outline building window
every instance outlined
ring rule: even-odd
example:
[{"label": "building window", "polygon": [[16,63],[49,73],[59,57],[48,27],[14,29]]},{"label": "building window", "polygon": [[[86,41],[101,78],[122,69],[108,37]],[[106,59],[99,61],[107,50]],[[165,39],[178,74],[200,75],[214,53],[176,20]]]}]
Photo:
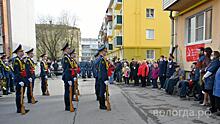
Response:
[{"label": "building window", "polygon": [[146,11],[146,17],[149,18],[154,18],[154,9],[151,9],[147,8]]},{"label": "building window", "polygon": [[146,39],[151,40],[155,39],[154,38],[154,30],[152,29],[147,29],[146,32]]},{"label": "building window", "polygon": [[147,50],[147,54],[146,58],[149,59],[153,59],[154,61],[155,57],[155,50]]},{"label": "building window", "polygon": [[108,50],[113,50],[113,44],[108,44],[109,48]]},{"label": "building window", "polygon": [[186,21],[187,23],[186,29],[187,33],[186,32],[187,36],[187,42],[188,44],[193,43],[199,43],[203,42],[207,40],[209,40],[213,37],[211,36],[212,30],[212,10],[210,9],[205,11],[204,11],[189,18],[188,17]]}]

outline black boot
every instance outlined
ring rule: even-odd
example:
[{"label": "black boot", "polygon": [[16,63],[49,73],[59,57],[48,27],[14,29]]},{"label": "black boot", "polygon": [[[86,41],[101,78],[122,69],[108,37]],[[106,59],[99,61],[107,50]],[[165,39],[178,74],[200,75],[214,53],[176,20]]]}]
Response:
[{"label": "black boot", "polygon": [[107,108],[105,104],[105,97],[101,97],[99,98],[100,104],[100,109],[104,110],[108,109]]},{"label": "black boot", "polygon": [[100,101],[98,100],[100,99],[98,94],[96,94],[96,101]]}]

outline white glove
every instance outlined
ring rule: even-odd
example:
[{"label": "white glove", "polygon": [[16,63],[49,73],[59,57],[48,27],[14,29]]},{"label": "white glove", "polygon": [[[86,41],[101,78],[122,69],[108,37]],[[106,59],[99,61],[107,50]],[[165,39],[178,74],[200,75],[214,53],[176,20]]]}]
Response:
[{"label": "white glove", "polygon": [[30,81],[28,82],[32,82],[32,78],[27,79]]},{"label": "white glove", "polygon": [[72,81],[68,81],[68,83],[71,87],[72,85]]},{"label": "white glove", "polygon": [[48,76],[45,76],[46,79],[48,79]]},{"label": "white glove", "polygon": [[74,78],[74,81],[78,79],[76,78]]},{"label": "white glove", "polygon": [[20,84],[23,88],[24,84],[23,82],[19,82],[19,86]]},{"label": "white glove", "polygon": [[109,81],[107,81],[103,82],[107,85],[109,84]]}]

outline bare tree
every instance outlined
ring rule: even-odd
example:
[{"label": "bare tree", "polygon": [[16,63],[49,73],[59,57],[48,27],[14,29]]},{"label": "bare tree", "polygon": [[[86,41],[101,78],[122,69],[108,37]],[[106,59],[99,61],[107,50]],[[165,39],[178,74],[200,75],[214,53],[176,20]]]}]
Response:
[{"label": "bare tree", "polygon": [[71,16],[70,14],[66,13],[62,13],[60,17],[56,18],[56,19],[50,16],[44,17],[39,18],[39,24],[36,24],[37,50],[37,54],[38,56],[43,53],[47,53],[49,57],[53,60],[58,59],[61,57],[61,47],[65,44],[63,43],[69,42],[71,47],[77,48],[78,37],[78,33],[75,32],[79,31],[79,29],[75,27],[76,20],[75,16]]}]

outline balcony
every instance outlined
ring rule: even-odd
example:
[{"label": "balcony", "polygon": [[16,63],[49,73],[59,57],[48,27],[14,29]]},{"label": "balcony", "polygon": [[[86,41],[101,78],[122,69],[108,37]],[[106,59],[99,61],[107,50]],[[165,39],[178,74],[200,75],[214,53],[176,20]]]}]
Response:
[{"label": "balcony", "polygon": [[115,36],[114,41],[114,45],[117,49],[118,48],[122,46],[123,39],[122,36]]},{"label": "balcony", "polygon": [[108,30],[107,33],[107,37],[110,38],[112,37],[112,30]]},{"label": "balcony", "polygon": [[113,25],[114,29],[121,29],[122,27],[122,15],[116,15],[114,19],[114,27]]},{"label": "balcony", "polygon": [[108,9],[106,15],[107,22],[110,21],[112,21],[112,16],[113,18],[112,14],[113,16],[112,9]]},{"label": "balcony", "polygon": [[112,37],[112,21],[110,21],[109,23],[108,21],[107,30],[107,37],[110,38]]},{"label": "balcony", "polygon": [[113,7],[115,10],[120,10],[122,7],[122,0],[114,0]]},{"label": "balcony", "polygon": [[170,10],[175,11],[182,11],[194,5],[195,4],[199,3],[200,2],[204,2],[200,0],[163,0],[163,9],[166,10],[172,11]]}]

